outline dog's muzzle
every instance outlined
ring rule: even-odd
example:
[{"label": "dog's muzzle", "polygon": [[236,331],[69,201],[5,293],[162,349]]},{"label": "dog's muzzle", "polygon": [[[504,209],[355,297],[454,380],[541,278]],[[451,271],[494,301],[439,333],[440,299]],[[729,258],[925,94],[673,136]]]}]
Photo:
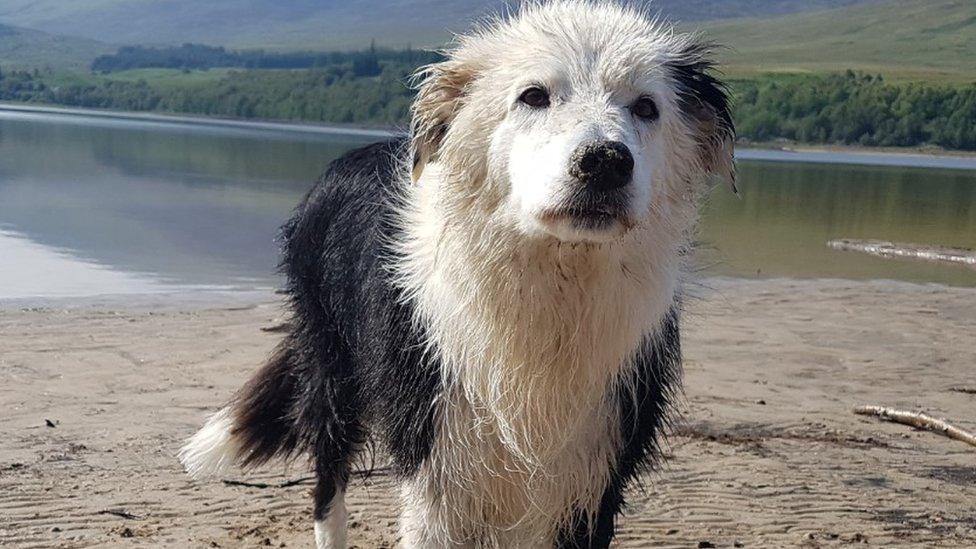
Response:
[{"label": "dog's muzzle", "polygon": [[615,191],[626,186],[632,179],[634,164],[634,159],[628,147],[619,141],[598,141],[581,144],[572,154],[570,160],[569,173],[572,178],[582,184],[588,192],[602,193]]},{"label": "dog's muzzle", "polygon": [[575,149],[570,158],[568,173],[575,185],[566,200],[563,207],[548,211],[544,216],[548,220],[563,219],[579,230],[601,231],[630,224],[627,214],[628,198],[626,188],[633,177],[634,159],[626,144],[616,141],[596,141],[582,144]]}]

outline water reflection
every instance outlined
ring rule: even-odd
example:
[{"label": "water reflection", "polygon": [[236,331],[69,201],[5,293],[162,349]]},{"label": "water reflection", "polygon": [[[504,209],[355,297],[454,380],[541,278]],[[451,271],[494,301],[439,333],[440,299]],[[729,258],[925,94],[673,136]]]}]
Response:
[{"label": "water reflection", "polygon": [[[276,231],[319,171],[355,143],[345,137],[284,135],[280,133],[233,130],[216,134],[212,128],[130,125],[120,128],[61,123],[55,118],[0,120],[0,221],[38,246],[56,250],[60,258],[71,254],[83,264],[104,266],[118,272],[150,273],[160,283],[187,285],[269,285],[275,283]],[[0,250],[2,279],[26,278],[31,268],[26,255],[13,260],[6,249]],[[106,285],[105,292],[139,291],[141,287]],[[47,278],[51,293],[60,294],[58,279]]]},{"label": "water reflection", "polygon": [[740,164],[740,198],[716,187],[703,210],[703,238],[708,248],[705,261],[713,263],[712,272],[739,276],[871,278],[884,278],[976,286],[976,271],[962,267],[920,262],[889,260],[831,250],[824,245],[827,240],[841,238],[875,239],[959,247],[976,247],[976,171],[884,167],[744,162]]},{"label": "water reflection", "polygon": [[[270,286],[276,284],[276,230],[325,165],[350,147],[376,138],[123,121],[88,121],[76,117],[0,113],[0,297],[38,295],[88,295],[98,293],[141,293],[179,286]],[[741,199],[718,187],[704,208],[702,239],[706,245],[702,260],[710,273],[743,276],[886,278],[976,286],[976,271],[958,267],[885,260],[826,249],[824,241],[834,238],[873,238],[976,248],[976,172],[879,167],[743,162],[740,167]]]},{"label": "water reflection", "polygon": [[22,298],[38,296],[57,297],[114,293],[140,294],[161,292],[168,288],[149,274],[123,272],[75,257],[69,251],[56,249],[38,244],[12,231],[0,229],[0,258],[3,258],[4,267],[0,267],[0,287],[5,298]]}]

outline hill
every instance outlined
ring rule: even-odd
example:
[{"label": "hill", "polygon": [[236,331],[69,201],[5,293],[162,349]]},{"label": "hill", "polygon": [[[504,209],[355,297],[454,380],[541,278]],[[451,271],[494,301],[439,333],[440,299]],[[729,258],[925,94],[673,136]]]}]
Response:
[{"label": "hill", "polygon": [[50,67],[54,69],[86,69],[96,56],[115,50],[112,46],[90,39],[52,35],[39,31],[9,26],[0,24],[0,67],[6,68],[29,67]]},{"label": "hill", "polygon": [[757,72],[819,72],[855,69],[907,80],[936,79],[967,82],[976,80],[976,0],[885,0],[884,2],[762,19],[752,18],[706,24],[699,27],[710,37],[732,48],[724,53],[728,73],[747,77]]},{"label": "hill", "polygon": [[[179,44],[190,42],[239,48],[300,49],[354,49],[366,47],[374,37],[379,45],[391,47],[439,45],[449,38],[449,31],[464,31],[475,18],[504,8],[506,2],[499,0],[209,0],[76,0],[4,0],[0,5],[0,22],[32,28],[51,33],[79,36],[121,44]],[[862,3],[866,0],[655,0],[651,5],[667,16],[678,20],[691,21],[750,16],[767,16]]]}]

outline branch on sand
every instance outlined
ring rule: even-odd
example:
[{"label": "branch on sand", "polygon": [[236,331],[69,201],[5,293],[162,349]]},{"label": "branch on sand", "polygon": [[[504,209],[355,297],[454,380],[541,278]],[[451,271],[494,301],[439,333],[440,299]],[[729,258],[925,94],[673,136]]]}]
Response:
[{"label": "branch on sand", "polygon": [[111,515],[130,520],[142,520],[143,517],[133,514],[128,512],[123,509],[107,509],[100,511],[95,514],[104,515]]},{"label": "branch on sand", "polygon": [[[274,488],[287,488],[304,484],[315,482],[316,476],[306,476],[295,479],[279,483],[252,482],[227,479],[221,481],[226,485],[265,489]],[[350,476],[357,477],[382,476],[392,473],[392,467],[384,466],[386,467],[377,467],[370,469],[366,469],[354,470],[350,472]]]},{"label": "branch on sand", "polygon": [[956,427],[941,419],[937,419],[920,412],[914,412],[902,411],[880,406],[858,406],[854,408],[854,414],[876,416],[883,420],[894,422],[938,433],[950,438],[963,442],[976,447],[976,435]]},{"label": "branch on sand", "polygon": [[267,489],[268,488],[285,488],[295,486],[316,480],[314,476],[308,476],[280,483],[274,483],[272,484],[260,482],[250,482],[226,479],[222,481],[226,485]]}]

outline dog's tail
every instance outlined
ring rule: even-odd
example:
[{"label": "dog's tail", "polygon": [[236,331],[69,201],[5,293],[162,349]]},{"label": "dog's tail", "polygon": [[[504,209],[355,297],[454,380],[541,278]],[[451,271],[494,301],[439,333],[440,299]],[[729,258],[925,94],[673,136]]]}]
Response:
[{"label": "dog's tail", "polygon": [[296,399],[298,355],[286,338],[262,369],[247,383],[230,403],[210,417],[202,428],[188,440],[179,453],[179,458],[188,473],[195,478],[219,475],[236,466],[244,468],[260,465],[274,458],[287,458],[297,452],[300,438],[294,419],[293,409]]}]

